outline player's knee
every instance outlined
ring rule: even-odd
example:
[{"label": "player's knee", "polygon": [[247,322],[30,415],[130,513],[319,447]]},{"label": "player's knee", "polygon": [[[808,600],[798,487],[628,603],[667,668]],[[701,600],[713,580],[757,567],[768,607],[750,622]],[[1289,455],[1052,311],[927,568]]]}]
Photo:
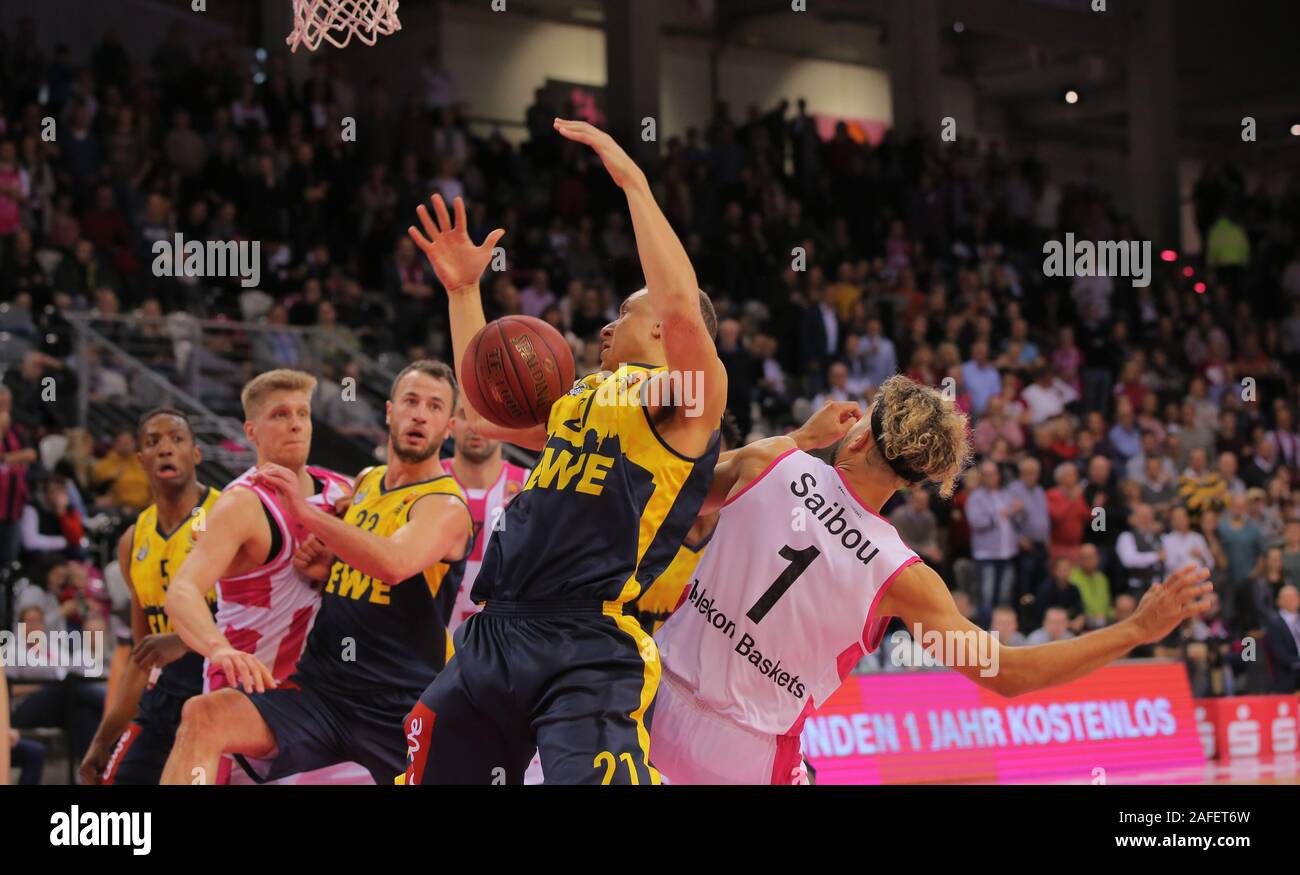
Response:
[{"label": "player's knee", "polygon": [[224,694],[231,691],[220,691],[190,698],[183,705],[180,731],[185,732],[195,738],[210,740],[214,739],[223,723],[222,718],[228,714],[228,697]]}]

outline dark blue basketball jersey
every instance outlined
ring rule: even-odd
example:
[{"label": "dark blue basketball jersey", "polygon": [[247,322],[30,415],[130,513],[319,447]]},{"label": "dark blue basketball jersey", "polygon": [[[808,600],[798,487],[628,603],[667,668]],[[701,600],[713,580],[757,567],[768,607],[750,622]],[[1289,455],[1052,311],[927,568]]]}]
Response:
[{"label": "dark blue basketball jersey", "polygon": [[[314,687],[340,693],[373,694],[387,689],[422,691],[446,664],[450,643],[447,627],[464,570],[464,560],[438,564],[398,584],[391,585],[358,571],[342,560],[335,561],[322,591],[321,605],[296,672]],[[465,498],[451,475],[392,489],[384,489],[385,465],[361,473],[345,521],[387,538],[407,523],[411,506],[420,499],[437,493]],[[467,543],[473,535],[468,510],[465,518]]]},{"label": "dark blue basketball jersey", "polygon": [[[622,605],[633,600],[667,568],[680,548],[705,499],[719,452],[719,434],[715,434],[706,453],[697,458],[684,457],[665,444],[640,399],[647,378],[666,369],[632,363],[611,374],[595,374],[578,381],[572,390],[553,404],[548,421],[548,441],[523,491],[510,504],[486,548],[484,563],[472,590],[473,601],[598,601]],[[643,382],[629,389],[629,379]]]}]

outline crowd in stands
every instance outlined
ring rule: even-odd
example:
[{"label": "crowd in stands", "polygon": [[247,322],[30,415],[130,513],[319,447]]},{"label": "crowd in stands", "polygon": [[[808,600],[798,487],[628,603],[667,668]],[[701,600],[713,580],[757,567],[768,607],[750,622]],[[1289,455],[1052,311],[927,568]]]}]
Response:
[{"label": "crowd in stands", "polygon": [[[871,401],[877,386],[897,371],[949,393],[969,416],[978,461],[951,502],[914,489],[883,509],[913,547],[951,583],[967,615],[1011,644],[1063,639],[1125,618],[1149,586],[1186,561],[1211,567],[1219,601],[1215,611],[1138,654],[1186,658],[1197,695],[1295,688],[1300,672],[1300,506],[1300,394],[1300,175],[1268,188],[1228,164],[1207,164],[1193,196],[1204,256],[1157,261],[1148,287],[1120,277],[1047,278],[1041,249],[1045,239],[1144,240],[1101,182],[1058,180],[1033,150],[964,138],[953,144],[888,135],[874,143],[843,122],[828,141],[819,137],[815,108],[802,101],[735,114],[724,104],[702,125],[665,141],[651,179],[720,315],[718,346],[729,375],[729,407],[749,438],[785,432],[826,399]],[[308,367],[330,388],[357,371],[356,359],[450,354],[445,302],[432,271],[404,233],[429,193],[466,197],[473,238],[504,226],[509,268],[484,279],[488,319],[518,312],[547,320],[570,338],[582,374],[598,369],[599,332],[642,279],[623,200],[590,152],[553,134],[550,120],[574,107],[549,105],[540,90],[515,137],[472,124],[453,77],[430,59],[408,92],[379,79],[354,83],[335,59],[312,57],[309,76],[295,82],[283,55],[271,54],[255,84],[244,48],[194,41],[178,23],[149,58],[135,58],[108,32],[83,64],[42,38],[29,19],[0,40],[0,566],[12,567],[17,621],[69,629],[106,628],[122,602],[104,565],[112,529],[151,500],[130,433],[86,435],[76,417],[79,379],[93,399],[127,399],[132,376],[99,350],[77,350],[68,316],[83,312],[100,334],[221,412],[235,413],[241,382],[266,367]],[[156,275],[152,244],[179,234],[190,240],[259,240],[262,282]],[[75,727],[103,696],[100,686],[55,684],[18,697],[15,726],[61,709]],[[318,413],[336,430],[376,444],[385,438],[380,412],[323,395]],[[204,333],[199,344],[178,343],[177,321],[194,317],[262,328]],[[1245,637],[1263,637],[1254,662],[1243,655]],[[343,138],[342,118],[356,119],[356,141]]]}]

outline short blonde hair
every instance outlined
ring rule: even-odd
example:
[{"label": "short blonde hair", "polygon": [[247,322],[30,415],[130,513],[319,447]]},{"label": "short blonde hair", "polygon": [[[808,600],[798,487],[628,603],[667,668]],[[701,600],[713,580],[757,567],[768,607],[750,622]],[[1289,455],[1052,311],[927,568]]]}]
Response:
[{"label": "short blonde hair", "polygon": [[958,479],[969,464],[971,457],[967,416],[956,408],[951,398],[935,389],[924,386],[902,375],[895,375],[884,382],[874,403],[881,409],[883,441],[875,447],[887,460],[893,460],[924,476],[929,481],[940,484],[940,495],[945,498],[952,497]]},{"label": "short blonde hair", "polygon": [[317,381],[311,374],[301,371],[289,369],[276,369],[261,374],[255,377],[246,384],[241,393],[241,400],[246,420],[254,419],[267,395],[277,391],[299,391],[307,393],[309,397],[314,391]]}]

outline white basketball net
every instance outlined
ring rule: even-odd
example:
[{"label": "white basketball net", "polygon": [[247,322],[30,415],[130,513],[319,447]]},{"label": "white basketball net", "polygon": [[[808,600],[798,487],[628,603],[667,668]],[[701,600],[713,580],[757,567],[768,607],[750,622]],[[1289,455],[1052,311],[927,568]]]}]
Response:
[{"label": "white basketball net", "polygon": [[396,15],[400,0],[294,0],[294,29],[286,41],[293,52],[302,44],[310,51],[316,51],[323,39],[339,49],[347,46],[354,35],[365,44],[373,46],[378,36],[392,34],[402,27]]}]

